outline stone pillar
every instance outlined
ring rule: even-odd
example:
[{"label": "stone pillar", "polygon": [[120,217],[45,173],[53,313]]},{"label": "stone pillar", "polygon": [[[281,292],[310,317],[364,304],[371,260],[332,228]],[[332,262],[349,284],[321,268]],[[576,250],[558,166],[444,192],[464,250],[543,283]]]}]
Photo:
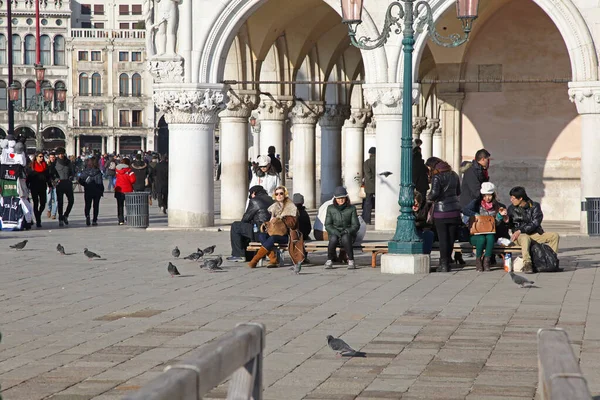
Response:
[{"label": "stone pillar", "polygon": [[107,137],[106,145],[108,154],[109,153],[115,153],[115,137],[113,133],[112,135]]},{"label": "stone pillar", "polygon": [[79,136],[75,136],[75,156],[80,156],[81,145],[80,144],[80,138]]},{"label": "stone pillar", "polygon": [[120,153],[120,136],[115,135],[115,152],[118,156]]},{"label": "stone pillar", "polygon": [[[587,197],[600,197],[600,175],[597,170],[596,159],[600,153],[600,141],[598,137],[598,128],[600,125],[600,81],[592,81],[588,82],[569,82],[569,96],[571,100],[575,104],[580,115],[581,121],[581,201],[585,202]],[[580,228],[581,233],[588,234],[587,219],[587,211],[581,211]]]},{"label": "stone pillar", "polygon": [[422,117],[418,116],[420,117],[414,117],[413,120],[413,146],[416,139],[422,139],[421,135],[423,131],[427,124],[427,119],[426,117]]},{"label": "stone pillar", "polygon": [[101,153],[103,154],[107,152],[106,149],[106,136],[102,136],[101,139]]},{"label": "stone pillar", "polygon": [[285,122],[288,113],[293,104],[293,97],[282,96],[276,97],[267,97],[263,95],[257,110],[261,126],[260,131],[259,150],[261,155],[267,155],[269,146],[275,146],[276,152],[280,154],[283,162],[285,158],[283,153],[284,149],[284,142]]},{"label": "stone pillar", "polygon": [[376,120],[374,115],[373,115],[370,122],[366,124],[364,131],[364,136],[363,157],[363,161],[369,158],[368,150],[372,147],[376,147]]},{"label": "stone pillar", "polygon": [[200,87],[196,84],[170,84],[165,87],[155,84],[154,103],[159,110],[165,113],[165,118],[169,126],[169,188],[168,227],[187,228],[205,227],[214,225],[214,182],[213,177],[214,145],[214,128],[218,119],[217,115],[224,107],[225,98],[221,85],[207,85]]},{"label": "stone pillar", "polygon": [[258,97],[257,92],[229,91],[229,101],[226,105],[226,109],[219,114],[220,120],[220,134],[221,190],[221,220],[240,220],[245,211],[248,194],[248,167],[247,160],[248,138],[248,120],[252,110],[257,105]]},{"label": "stone pillar", "polygon": [[[426,120],[426,125],[421,134],[422,145],[421,149],[422,155],[423,160],[426,161],[430,157],[434,156],[439,157],[434,154],[434,146],[433,139],[435,130],[439,127],[439,119],[435,118],[430,118]],[[438,145],[441,145],[441,141]]]},{"label": "stone pillar", "polygon": [[370,109],[353,109],[349,118],[345,123],[345,140],[344,163],[344,185],[347,189],[352,203],[356,204],[361,202],[359,195],[359,191],[363,175],[364,133],[367,119],[372,115]]},{"label": "stone pillar", "polygon": [[293,193],[300,193],[304,196],[305,202],[305,206],[310,209],[316,208],[315,148],[316,124],[324,110],[324,102],[297,102],[289,114],[292,123],[293,147]]},{"label": "stone pillar", "polygon": [[449,93],[438,93],[438,102],[441,106],[439,118],[442,131],[442,136],[443,146],[441,158],[445,160],[451,165],[454,170],[458,171],[462,158],[461,136],[462,122],[462,116],[461,111],[465,96],[465,92],[453,92]]},{"label": "stone pillar", "polygon": [[341,174],[341,132],[343,124],[350,114],[350,105],[345,105],[335,104],[335,105],[326,105],[324,114],[320,119],[319,123],[321,128],[321,193],[320,200],[321,204],[326,201],[332,198],[335,187],[342,185]]}]

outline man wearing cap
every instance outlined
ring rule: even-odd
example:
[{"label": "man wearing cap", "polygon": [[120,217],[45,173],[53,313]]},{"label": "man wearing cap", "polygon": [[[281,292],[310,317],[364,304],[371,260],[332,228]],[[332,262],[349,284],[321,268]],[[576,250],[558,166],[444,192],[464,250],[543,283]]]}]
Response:
[{"label": "man wearing cap", "polygon": [[232,253],[231,257],[227,257],[228,261],[242,262],[246,261],[245,254],[246,248],[252,240],[258,241],[259,229],[261,225],[270,220],[271,216],[268,210],[269,206],[273,203],[272,197],[268,195],[264,188],[258,184],[249,188],[249,202],[241,221],[237,221],[232,224],[230,232],[230,240],[232,249]]},{"label": "man wearing cap", "polygon": [[272,196],[274,192],[276,187],[280,185],[280,178],[278,173],[276,172],[271,163],[271,159],[269,156],[261,155],[256,159],[257,167],[253,171],[253,175],[249,186],[250,188],[254,186],[259,185],[264,188],[268,195]]},{"label": "man wearing cap", "polygon": [[370,158],[366,160],[363,165],[364,187],[366,196],[363,202],[362,218],[366,224],[371,224],[371,214],[373,207],[375,192],[376,159],[376,147],[371,147],[368,152]]},{"label": "man wearing cap", "polygon": [[303,195],[299,193],[295,193],[292,199],[298,210],[299,217],[298,218],[298,223],[299,229],[303,236],[304,240],[310,240],[309,236],[312,229],[310,217],[305,208],[304,203],[304,199]]},{"label": "man wearing cap", "polygon": [[328,259],[325,265],[325,269],[333,269],[333,260],[337,257],[336,250],[339,244],[346,252],[348,259],[348,269],[355,269],[356,267],[354,262],[353,245],[360,227],[360,225],[357,214],[356,207],[350,203],[347,191],[343,186],[338,186],[334,191],[334,201],[332,205],[328,206],[325,222],[325,228],[328,234],[329,241],[328,246]]},{"label": "man wearing cap", "polygon": [[[51,179],[58,181],[56,188],[59,219],[59,226],[61,227],[68,224],[68,218],[74,203],[73,184],[72,182],[75,175],[75,169],[73,163],[69,160],[63,147],[59,147],[56,151],[58,157],[50,172]],[[67,197],[68,204],[66,210],[63,211],[64,200],[63,195]]]}]

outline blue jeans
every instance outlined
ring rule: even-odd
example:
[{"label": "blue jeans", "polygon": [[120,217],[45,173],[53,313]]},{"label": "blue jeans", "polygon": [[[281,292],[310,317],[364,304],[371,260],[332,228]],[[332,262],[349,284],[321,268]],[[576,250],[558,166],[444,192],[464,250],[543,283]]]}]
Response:
[{"label": "blue jeans", "polygon": [[268,234],[264,233],[260,233],[259,235],[259,239],[263,247],[269,251],[273,249],[275,243],[282,244],[287,244],[289,239],[288,236],[269,236]]},{"label": "blue jeans", "polygon": [[49,188],[48,193],[48,201],[47,203],[48,209],[51,213],[51,215],[55,216],[57,212],[57,199],[56,188],[52,188],[51,191]]},{"label": "blue jeans", "polygon": [[109,190],[114,189],[114,177],[112,176],[108,176],[108,186],[107,191],[111,191]]},{"label": "blue jeans", "polygon": [[430,230],[417,230],[417,234],[423,241],[423,254],[429,254],[431,253],[434,240],[434,232]]}]

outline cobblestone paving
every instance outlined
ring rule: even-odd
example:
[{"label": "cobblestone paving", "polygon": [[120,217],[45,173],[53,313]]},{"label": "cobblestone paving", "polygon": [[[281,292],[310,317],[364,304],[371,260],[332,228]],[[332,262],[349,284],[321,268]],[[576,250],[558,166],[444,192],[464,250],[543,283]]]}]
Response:
[{"label": "cobblestone paving", "polygon": [[[49,398],[57,400],[117,400],[160,374],[166,365],[199,354],[202,345],[232,329],[238,322],[253,321],[265,323],[268,329],[264,367],[264,399],[283,400],[306,399],[532,399],[536,396],[537,376],[536,329],[559,326],[567,330],[593,393],[600,394],[600,279],[596,281],[600,239],[569,237],[561,242],[563,273],[532,276],[537,287],[520,290],[500,269],[484,274],[474,272],[473,266],[448,274],[389,276],[367,267],[351,272],[342,267],[326,272],[322,267],[323,255],[311,256],[316,265],[306,267],[299,277],[284,269],[249,269],[240,264],[224,264],[225,272],[212,274],[200,269],[194,261],[174,261],[183,276],[171,279],[166,269],[172,247],[178,245],[184,256],[199,247],[217,244],[216,254],[229,255],[229,232],[148,231],[116,226],[114,199],[108,194],[102,205],[105,216],[98,227],[84,227],[80,194],[68,228],[58,229],[57,222],[44,219],[44,229],[21,232],[0,232],[0,329],[4,335],[0,350],[0,382],[5,400],[32,400]],[[339,336],[369,355],[365,358],[341,359],[326,347],[325,335]],[[84,246],[104,257],[100,260],[88,261],[82,253]],[[31,240],[23,251],[10,250],[8,246],[26,238]],[[209,397],[224,398],[226,384],[215,389]],[[153,225],[165,223],[153,207]],[[61,242],[69,255],[61,256],[54,249]],[[358,265],[367,266],[371,256],[360,256]],[[385,238],[369,233],[370,238]]]}]

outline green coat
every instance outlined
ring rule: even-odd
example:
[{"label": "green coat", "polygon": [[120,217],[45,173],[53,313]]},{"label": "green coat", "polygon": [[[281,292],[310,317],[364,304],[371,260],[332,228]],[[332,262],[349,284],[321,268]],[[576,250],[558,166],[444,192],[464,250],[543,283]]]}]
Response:
[{"label": "green coat", "polygon": [[343,231],[347,231],[352,237],[356,237],[358,231],[360,226],[355,205],[347,205],[344,207],[338,207],[334,204],[328,206],[325,222],[325,228],[329,236],[334,235],[341,237]]},{"label": "green coat", "polygon": [[371,155],[363,164],[364,184],[366,194],[374,194],[375,191],[376,159],[375,155]]}]

